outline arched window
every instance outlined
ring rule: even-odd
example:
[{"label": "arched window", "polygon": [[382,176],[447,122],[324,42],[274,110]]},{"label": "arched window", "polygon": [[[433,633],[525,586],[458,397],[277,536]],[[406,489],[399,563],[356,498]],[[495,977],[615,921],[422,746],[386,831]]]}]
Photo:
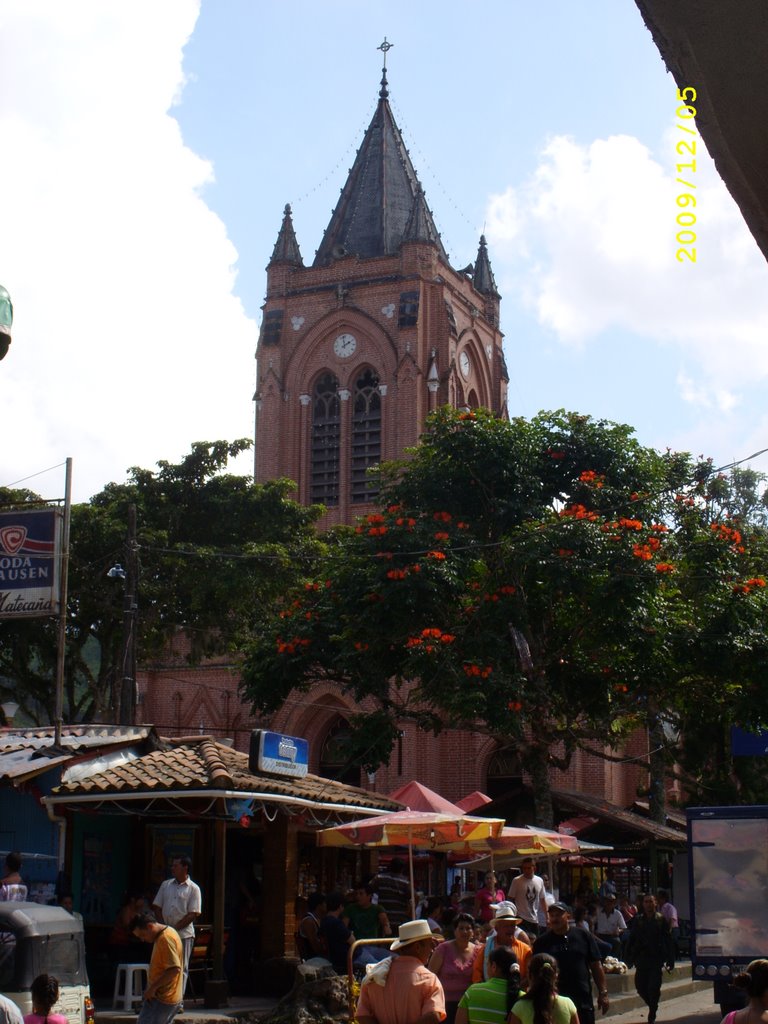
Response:
[{"label": "arched window", "polygon": [[310,494],[311,502],[322,503],[328,506],[336,506],[339,502],[340,410],[340,400],[338,394],[338,380],[332,373],[326,373],[317,380],[313,391],[312,402],[311,465]]},{"label": "arched window", "polygon": [[474,389],[471,389],[467,397],[467,404],[469,408],[473,410],[478,408],[480,404],[478,399],[477,394]]},{"label": "arched window", "polygon": [[379,463],[381,455],[381,398],[378,387],[379,383],[378,377],[371,369],[367,369],[355,380],[352,422],[351,453],[351,500],[354,505],[372,500],[377,495],[377,488],[367,475],[368,468]]},{"label": "arched window", "polygon": [[522,768],[516,749],[511,747],[507,747],[498,750],[494,753],[490,761],[487,772],[486,792],[493,800],[521,792],[522,786]]},{"label": "arched window", "polygon": [[321,748],[319,768],[319,773],[322,777],[329,778],[351,785],[360,786],[360,769],[358,765],[349,763],[350,735],[350,727],[344,718],[338,717],[331,724]]}]

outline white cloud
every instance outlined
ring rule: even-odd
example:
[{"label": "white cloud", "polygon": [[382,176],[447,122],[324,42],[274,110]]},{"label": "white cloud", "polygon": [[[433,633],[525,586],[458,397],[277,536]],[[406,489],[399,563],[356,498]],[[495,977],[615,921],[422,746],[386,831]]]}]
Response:
[{"label": "white cloud", "polygon": [[555,137],[546,145],[536,172],[524,186],[492,197],[488,204],[489,240],[504,259],[511,260],[517,276],[502,282],[502,292],[519,294],[534,311],[539,323],[552,330],[563,344],[582,347],[603,333],[618,329],[663,343],[683,366],[677,381],[684,400],[727,412],[737,407],[739,391],[768,377],[768,267],[699,140],[695,183],[697,264],[676,262],[676,215],[684,211],[675,198],[688,189],[677,183],[675,164],[691,158],[674,154],[678,137],[672,131],[664,141],[663,163],[634,137],[616,136],[582,145],[567,137]]},{"label": "white cloud", "polygon": [[[14,444],[4,443],[0,457],[0,485],[73,457],[76,497],[84,499],[110,481],[124,479],[127,467],[181,458],[193,441],[252,435],[250,399],[256,331],[233,292],[237,254],[220,219],[206,205],[201,193],[213,176],[212,166],[185,146],[171,109],[183,91],[182,51],[198,16],[198,0],[135,0],[129,4],[82,0],[74,7],[55,0],[6,0],[0,14],[0,136],[3,140],[0,182],[3,212],[0,240],[0,282],[9,289],[15,305],[14,342],[0,369],[0,394],[6,431],[12,426]],[[35,487],[47,495],[62,493],[55,480]]]}]

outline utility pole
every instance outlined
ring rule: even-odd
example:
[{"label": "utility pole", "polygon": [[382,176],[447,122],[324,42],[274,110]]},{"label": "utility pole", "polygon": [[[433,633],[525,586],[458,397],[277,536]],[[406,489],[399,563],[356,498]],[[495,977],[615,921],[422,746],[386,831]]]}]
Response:
[{"label": "utility pole", "polygon": [[122,680],[121,686],[119,724],[124,725],[135,725],[137,698],[136,673],[137,612],[138,550],[136,538],[136,506],[132,503],[128,508],[128,527],[126,547],[126,564],[124,598],[123,625]]}]

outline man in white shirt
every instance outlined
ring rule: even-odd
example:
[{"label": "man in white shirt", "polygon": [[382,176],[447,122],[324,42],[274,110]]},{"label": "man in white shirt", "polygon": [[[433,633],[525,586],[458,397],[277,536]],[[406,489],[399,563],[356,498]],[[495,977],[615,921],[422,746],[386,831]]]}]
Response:
[{"label": "man in white shirt", "polygon": [[5,996],[0,993],[0,1024],[23,1024],[23,1016],[18,1006]]},{"label": "man in white shirt", "polygon": [[603,898],[603,905],[598,911],[597,916],[596,931],[599,938],[612,946],[612,956],[619,956],[621,951],[620,935],[628,929],[622,913],[616,907],[616,898],[613,894]]},{"label": "man in white shirt", "polygon": [[190,958],[194,944],[194,921],[201,915],[201,889],[190,877],[191,859],[186,856],[173,857],[171,869],[172,877],[161,884],[152,906],[152,910],[159,923],[172,926],[181,938],[184,956],[184,973],[182,995],[186,988]]},{"label": "man in white shirt", "polygon": [[521,874],[513,879],[507,897],[516,904],[517,910],[521,917],[523,928],[534,938],[540,934],[540,929],[538,915],[540,910],[547,913],[547,906],[544,883],[541,877],[535,874],[535,863],[532,857],[526,857],[521,864]]}]

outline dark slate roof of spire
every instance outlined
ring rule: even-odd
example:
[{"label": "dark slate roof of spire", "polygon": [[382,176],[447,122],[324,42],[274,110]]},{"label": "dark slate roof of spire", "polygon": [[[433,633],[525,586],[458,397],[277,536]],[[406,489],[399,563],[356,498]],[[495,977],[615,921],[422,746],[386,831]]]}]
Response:
[{"label": "dark slate roof of spire", "polygon": [[280,262],[286,262],[302,267],[304,266],[292,221],[290,204],[286,204],[282,223],[270,261],[270,265]]},{"label": "dark slate roof of spire", "polygon": [[433,233],[434,227],[423,190],[419,184],[415,197],[407,225],[403,234],[403,241],[434,241]]},{"label": "dark slate roof of spire", "polygon": [[367,130],[315,258],[314,265],[321,266],[343,255],[354,254],[367,258],[396,253],[404,239],[427,241],[435,244],[444,260],[448,259],[411,161],[389,105],[386,78],[384,76],[375,114]]},{"label": "dark slate roof of spire", "polygon": [[499,295],[490,263],[485,236],[481,235],[477,257],[474,268],[473,277],[473,284],[476,290],[482,294]]}]

